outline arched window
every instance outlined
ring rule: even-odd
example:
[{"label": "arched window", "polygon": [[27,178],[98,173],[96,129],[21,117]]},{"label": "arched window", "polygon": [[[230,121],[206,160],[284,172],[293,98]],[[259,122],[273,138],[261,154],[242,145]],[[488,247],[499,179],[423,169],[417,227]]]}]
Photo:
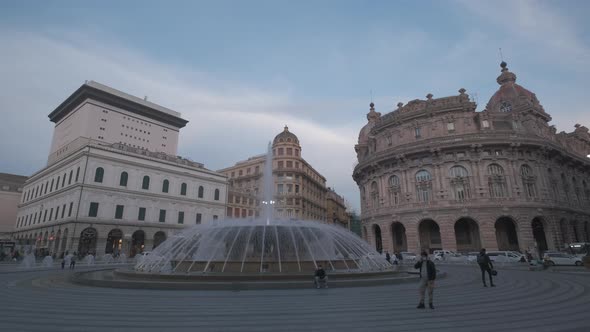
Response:
[{"label": "arched window", "polygon": [[416,173],[415,177],[416,181],[416,185],[417,201],[425,203],[432,201],[432,179],[431,174],[425,170],[421,170]]},{"label": "arched window", "polygon": [[62,178],[62,189],[65,185],[65,184],[67,173],[64,173],[63,177]]},{"label": "arched window", "polygon": [[204,194],[204,190],[203,186],[199,186],[198,191],[198,198],[203,198]]},{"label": "arched window", "polygon": [[146,175],[146,176],[143,177],[142,184],[142,189],[148,190],[149,189],[150,181],[150,177]]},{"label": "arched window", "polygon": [[361,200],[361,204],[362,206],[366,206],[367,202],[366,201],[366,191],[364,185],[360,187]]},{"label": "arched window", "polygon": [[525,194],[527,198],[534,198],[537,196],[536,191],[536,178],[531,167],[525,164],[520,167],[520,175],[523,183],[523,187]]},{"label": "arched window", "polygon": [[503,169],[500,165],[496,164],[491,164],[487,167],[488,177],[488,182],[490,197],[493,198],[502,198],[507,196],[506,182]]},{"label": "arched window", "polygon": [[379,191],[377,182],[373,181],[371,185],[371,195],[372,207],[374,208],[378,208],[379,204]]},{"label": "arched window", "polygon": [[186,183],[182,183],[181,186],[180,195],[186,196],[187,190],[187,185]]},{"label": "arched window", "polygon": [[165,179],[163,182],[162,187],[162,192],[164,193],[168,193],[169,191],[169,180]]},{"label": "arched window", "polygon": [[454,166],[449,169],[450,180],[454,198],[456,200],[465,200],[470,198],[470,188],[468,175],[468,171],[462,166]]},{"label": "arched window", "polygon": [[73,172],[73,170],[71,170],[69,174],[68,181],[68,185],[70,185],[72,180]]},{"label": "arched window", "polygon": [[98,167],[95,172],[94,182],[101,183],[103,182],[104,173],[104,169],[102,167]]},{"label": "arched window", "polygon": [[128,173],[126,172],[122,172],[120,176],[120,186],[125,186],[126,188],[128,181]]},{"label": "arched window", "polygon": [[219,189],[215,189],[214,196],[214,200],[219,200],[220,198],[220,193]]},{"label": "arched window", "polygon": [[391,205],[397,205],[401,203],[401,188],[399,176],[393,175],[389,178],[389,187],[390,201]]}]

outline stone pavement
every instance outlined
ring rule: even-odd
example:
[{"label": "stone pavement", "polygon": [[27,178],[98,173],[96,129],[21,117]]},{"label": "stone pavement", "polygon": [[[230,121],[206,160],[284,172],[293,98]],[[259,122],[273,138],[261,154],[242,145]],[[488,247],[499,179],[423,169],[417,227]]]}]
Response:
[{"label": "stone pavement", "polygon": [[227,291],[169,291],[96,288],[74,285],[67,281],[68,272],[56,271],[7,272],[4,268],[0,273],[0,296],[2,303],[0,314],[0,331],[256,331],[510,331],[590,331],[590,273],[569,274],[556,272],[509,270],[499,269],[496,288],[482,288],[479,270],[476,266],[439,266],[448,273],[447,278],[438,281],[435,293],[435,310],[415,310],[417,302],[417,284],[404,284],[370,287],[291,290]]}]

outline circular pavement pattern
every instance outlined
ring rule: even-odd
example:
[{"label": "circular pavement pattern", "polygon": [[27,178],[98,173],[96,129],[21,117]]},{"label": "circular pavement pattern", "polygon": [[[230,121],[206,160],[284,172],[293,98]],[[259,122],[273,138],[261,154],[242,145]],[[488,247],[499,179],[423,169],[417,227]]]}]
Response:
[{"label": "circular pavement pattern", "polygon": [[590,331],[590,274],[582,271],[569,273],[500,269],[495,288],[482,288],[479,269],[473,266],[439,266],[439,269],[448,273],[447,277],[438,281],[434,297],[435,309],[417,310],[418,294],[416,284],[399,284],[370,287],[284,290],[226,291],[178,291],[98,288],[76,285],[68,282],[69,271],[54,270],[21,272],[4,268],[0,273],[2,308],[0,312],[0,331],[284,331],[536,331]]}]

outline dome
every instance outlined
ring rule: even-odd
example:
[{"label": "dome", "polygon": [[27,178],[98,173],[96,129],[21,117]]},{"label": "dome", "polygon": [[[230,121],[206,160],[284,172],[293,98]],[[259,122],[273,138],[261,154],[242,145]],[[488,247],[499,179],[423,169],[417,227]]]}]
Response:
[{"label": "dome", "polygon": [[135,265],[136,272],[161,273],[251,273],[255,274],[268,272],[275,273],[308,273],[321,264],[327,269],[336,272],[369,272],[386,270],[390,265],[367,243],[347,229],[335,225],[306,221],[276,221],[268,222],[260,219],[246,222],[242,220],[227,220],[223,222],[194,225],[169,238]]},{"label": "dome", "polygon": [[293,143],[299,145],[299,142],[297,136],[289,131],[288,127],[285,124],[284,131],[280,133],[274,138],[273,142],[273,146],[280,143]]},{"label": "dome", "polygon": [[523,87],[515,83],[516,79],[516,75],[508,70],[506,62],[501,62],[502,72],[497,79],[498,84],[500,84],[500,88],[496,92],[490,99],[486,107],[486,110],[492,112],[510,112],[520,106],[526,106],[541,107],[535,94]]}]

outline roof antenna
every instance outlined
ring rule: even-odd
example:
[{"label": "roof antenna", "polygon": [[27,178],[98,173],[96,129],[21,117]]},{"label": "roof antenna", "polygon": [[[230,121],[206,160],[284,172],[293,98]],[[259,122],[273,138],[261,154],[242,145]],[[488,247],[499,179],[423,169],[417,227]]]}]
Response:
[{"label": "roof antenna", "polygon": [[501,62],[504,62],[503,57],[502,50],[503,49],[499,48],[499,54],[501,58]]},{"label": "roof antenna", "polygon": [[372,89],[370,89],[370,96],[371,102],[373,102],[373,98]]}]

